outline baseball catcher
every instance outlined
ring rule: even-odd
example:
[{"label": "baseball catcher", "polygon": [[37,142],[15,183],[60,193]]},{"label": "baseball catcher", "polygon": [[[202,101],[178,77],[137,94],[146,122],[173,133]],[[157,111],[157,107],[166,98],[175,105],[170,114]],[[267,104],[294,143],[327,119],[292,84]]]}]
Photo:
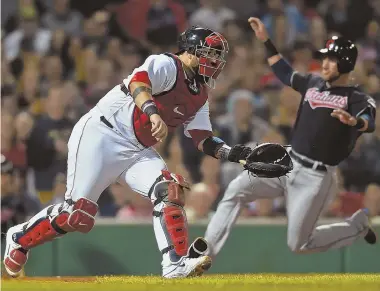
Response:
[{"label": "baseball catcher", "polygon": [[162,276],[166,278],[181,278],[201,275],[211,267],[211,258],[205,254],[206,244],[204,240],[199,239],[189,246],[188,227],[185,210],[185,192],[189,185],[182,176],[168,171],[164,161],[152,147],[165,138],[169,132],[174,132],[179,126],[184,125],[185,133],[199,150],[215,158],[238,163],[242,160],[247,170],[254,175],[274,177],[286,174],[291,168],[283,147],[265,145],[253,150],[243,146],[230,147],[223,141],[213,135],[209,114],[208,94],[215,86],[215,82],[224,67],[229,46],[223,35],[209,29],[198,27],[191,27],[180,35],[178,43],[180,48],[176,54],[167,53],[149,56],[141,66],[137,68],[118,85],[112,89],[86,114],[74,126],[68,145],[67,189],[64,203],[48,206],[29,220],[13,227],[7,232],[4,262],[7,272],[13,276],[19,276],[22,267],[26,264],[30,251],[35,247],[71,232],[88,233],[94,226],[98,208],[97,202],[101,194],[110,184],[117,182],[123,185],[129,185],[133,190],[151,200],[154,206],[152,216],[154,232],[159,250],[162,256]]}]

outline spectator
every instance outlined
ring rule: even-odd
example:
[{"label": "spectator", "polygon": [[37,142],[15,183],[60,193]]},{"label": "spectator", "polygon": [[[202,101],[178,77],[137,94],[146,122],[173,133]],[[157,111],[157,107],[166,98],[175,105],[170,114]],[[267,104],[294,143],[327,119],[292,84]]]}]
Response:
[{"label": "spectator", "polygon": [[71,57],[69,52],[70,44],[70,37],[62,30],[56,30],[53,34],[50,47],[49,54],[50,55],[55,55],[59,56],[62,62],[63,68],[63,74],[65,78],[69,76],[69,74],[72,74],[72,71],[74,67],[74,61]]},{"label": "spectator", "polygon": [[376,73],[380,74],[380,24],[375,20],[373,20],[368,23],[366,32],[366,36],[359,42],[359,50],[358,61],[363,63],[364,68],[366,72],[372,74]]},{"label": "spectator", "polygon": [[95,69],[98,71],[94,74],[96,77],[93,84],[88,84],[85,97],[86,101],[86,104],[89,108],[95,106],[100,99],[113,87],[119,83],[120,83],[115,72],[114,63],[107,59],[101,59],[97,61]]},{"label": "spectator", "polygon": [[7,84],[8,85],[3,85],[1,88],[1,100],[2,112],[5,112],[13,116],[18,112],[18,104],[15,89],[13,85]]},{"label": "spectator", "polygon": [[[369,184],[375,184],[380,185],[380,114],[377,114],[376,119],[376,128],[373,134],[364,139],[361,149],[363,154],[362,164],[367,168],[366,175],[367,180]],[[378,113],[380,109],[380,105],[377,106]]]},{"label": "spectator", "polygon": [[300,12],[297,7],[298,6],[292,5],[284,4],[282,0],[267,0],[268,6],[268,13],[264,16],[262,20],[268,30],[270,36],[274,41],[279,50],[283,50],[291,47],[297,35],[299,36],[307,33],[308,27],[308,22]]},{"label": "spectator", "polygon": [[368,23],[368,15],[372,12],[370,7],[368,5],[368,1],[333,0],[335,1],[322,1],[320,5],[320,11],[324,17],[325,23],[328,30],[336,32],[354,41],[359,37],[364,34],[365,27]]},{"label": "spectator", "polygon": [[23,51],[32,52],[39,56],[43,56],[48,52],[52,35],[50,31],[39,27],[36,11],[31,11],[25,15],[21,15],[21,23],[20,28],[11,33],[5,38],[4,43],[4,51],[6,59],[10,61],[14,60],[18,57],[20,57]]},{"label": "spectator", "polygon": [[106,53],[105,51],[104,57],[105,57],[114,63],[114,66],[117,67],[119,62],[122,60],[122,44],[120,39],[115,37],[112,37],[109,42],[107,46]]},{"label": "spectator", "polygon": [[45,105],[45,114],[34,120],[29,116],[23,113],[19,118],[17,129],[20,136],[25,142],[27,149],[27,158],[29,167],[33,169],[35,180],[35,189],[39,196],[42,203],[47,203],[52,197],[53,182],[57,173],[66,171],[67,143],[72,128],[72,124],[65,116],[67,105],[61,86],[56,86],[49,89],[49,93]]},{"label": "spectator", "polygon": [[82,38],[83,40],[83,48],[90,50],[96,53],[97,56],[101,56],[106,51],[107,45],[111,38],[108,33],[109,31],[109,24],[110,16],[109,12],[102,10],[96,12],[89,18],[85,20],[84,25],[84,33]]},{"label": "spectator", "polygon": [[79,12],[71,10],[70,7],[70,0],[54,0],[54,4],[53,9],[46,13],[42,18],[42,24],[47,28],[52,31],[59,30],[57,29],[63,30],[66,34],[75,36],[76,35],[81,35],[82,31],[82,23],[83,17]]},{"label": "spectator", "polygon": [[[241,86],[240,82],[247,72],[248,68],[251,63],[249,58],[250,56],[250,52],[252,49],[249,42],[240,40],[231,49],[229,53],[229,60],[226,65],[226,68],[222,72],[218,78],[218,85],[214,90],[210,92],[211,97],[213,102],[210,102],[210,105],[215,107],[209,109],[212,110],[217,111],[217,114],[224,113],[225,107],[225,101],[229,94],[232,89],[236,88]],[[256,71],[249,67],[249,73]],[[251,78],[250,82],[254,82],[256,80]],[[247,67],[247,70],[242,69]]]},{"label": "spectator", "polygon": [[274,113],[271,118],[271,124],[277,127],[279,131],[284,137],[286,143],[290,143],[292,130],[294,123],[296,119],[299,105],[301,98],[300,94],[294,90],[289,87],[284,87],[281,91],[279,95],[279,103],[277,109]]},{"label": "spectator", "polygon": [[27,166],[26,155],[26,151],[25,147],[17,138],[15,128],[15,119],[13,115],[6,111],[3,111],[1,115],[1,153],[14,165],[20,169],[25,170]]},{"label": "spectator", "polygon": [[[178,37],[178,34],[185,30],[187,23],[186,15],[183,7],[179,6],[179,3],[175,3],[176,4],[172,9],[169,4],[175,4],[168,0],[150,0],[151,4],[150,8],[147,13],[147,26],[146,35],[147,41],[159,47],[157,52],[161,50],[167,50],[175,44]],[[177,10],[173,9],[175,6]]]},{"label": "spectator", "polygon": [[122,47],[121,54],[121,56],[118,62],[121,67],[120,70],[120,76],[127,76],[132,73],[132,72],[136,67],[140,65],[142,61],[142,57],[138,50],[134,45],[130,44],[127,44]]},{"label": "spectator", "polygon": [[295,41],[291,54],[292,65],[294,69],[298,71],[303,73],[307,73],[311,72],[316,73],[320,71],[320,64],[317,60],[313,59],[313,48],[311,44],[307,41],[302,39],[299,39]]},{"label": "spectator", "polygon": [[54,54],[45,57],[42,63],[42,68],[40,84],[40,90],[42,96],[46,96],[48,91],[51,87],[63,85],[64,78],[63,73],[63,66],[62,61],[59,55]]},{"label": "spectator", "polygon": [[220,180],[219,182],[220,170],[220,161],[211,157],[207,156],[202,160],[200,168],[202,176],[202,181],[193,185],[190,192],[186,197],[186,210],[187,216],[190,221],[205,218],[207,218],[213,204],[216,200],[219,192],[219,188]]},{"label": "spectator", "polygon": [[65,199],[66,185],[66,175],[62,173],[57,173],[56,177],[54,178],[52,200],[47,203],[48,205],[63,203]]},{"label": "spectator", "polygon": [[116,207],[116,218],[121,220],[144,219],[151,219],[151,214],[153,210],[152,205],[149,200],[143,197],[139,194],[132,191],[129,187],[115,183],[110,186],[110,190],[114,199]]},{"label": "spectator", "polygon": [[39,79],[40,77],[39,72],[36,67],[32,66],[27,66],[24,70],[21,77],[21,84],[20,82],[21,91],[18,97],[18,106],[20,110],[25,110],[29,112],[33,115],[36,116],[40,115],[44,111],[39,90]]},{"label": "spectator", "polygon": [[246,144],[250,142],[259,142],[270,127],[267,123],[254,115],[254,96],[250,91],[244,90],[237,90],[230,95],[227,106],[228,110],[227,114],[218,118],[217,125],[219,133],[219,137],[228,144]]},{"label": "spectator", "polygon": [[68,78],[70,78],[78,82],[78,84],[82,84],[85,82],[86,76],[85,65],[84,67],[85,52],[83,48],[83,43],[81,39],[76,37],[72,37],[69,41],[67,56],[71,61],[72,67],[72,71],[68,73]]},{"label": "spectator", "polygon": [[36,199],[28,195],[23,192],[18,192],[18,189],[15,189],[13,179],[14,168],[12,162],[6,159],[4,155],[1,155],[1,231],[1,235],[2,243],[5,238],[5,235],[8,229],[13,226],[21,223],[27,219],[27,217],[36,213],[40,210],[40,205]]},{"label": "spectator", "polygon": [[363,193],[368,184],[367,176],[369,173],[368,165],[363,162],[363,153],[361,149],[363,139],[360,139],[356,145],[355,148],[349,157],[344,160],[339,166],[339,171],[341,174],[342,184],[344,191],[348,192]]},{"label": "spectator", "polygon": [[223,22],[223,27],[222,32],[228,42],[230,47],[234,47],[237,43],[246,37],[243,28],[244,27],[242,21],[240,21],[236,19],[228,19]]},{"label": "spectator", "polygon": [[117,9],[117,18],[119,23],[130,37],[142,45],[145,49],[157,51],[159,50],[158,46],[165,50],[169,47],[175,44],[179,33],[185,30],[187,26],[187,20],[186,13],[183,6],[178,2],[171,0],[130,0]]},{"label": "spectator", "polygon": [[[8,60],[7,60],[3,50],[3,53],[1,53],[1,85],[3,86],[8,85],[6,86],[11,86],[15,84],[15,79],[14,74],[19,72],[14,72],[13,68],[12,67],[12,63]],[[2,48],[4,49],[5,46],[4,41],[3,39],[2,41]]]},{"label": "spectator", "polygon": [[199,151],[195,146],[192,140],[184,135],[183,130],[180,131],[179,136],[180,147],[183,152],[182,160],[183,164],[189,174],[189,177],[192,183],[200,183],[202,180],[202,174],[200,165],[205,157],[205,154]]},{"label": "spectator", "polygon": [[234,11],[224,6],[221,2],[221,0],[200,0],[201,7],[192,14],[189,21],[191,25],[196,25],[209,28],[216,31],[222,31],[223,26],[224,22],[236,18],[236,15]]},{"label": "spectator", "polygon": [[308,20],[312,20],[314,17],[318,17],[318,14],[316,10],[310,6],[314,5],[307,1],[301,0],[289,0],[288,2],[290,7],[294,8],[293,9],[298,11],[303,17],[301,17],[297,19],[297,23],[298,29],[303,30],[307,26],[308,26],[307,22]]},{"label": "spectator", "polygon": [[88,110],[84,102],[81,91],[76,83],[72,81],[66,81],[63,87],[63,90],[65,97],[67,101],[67,117],[74,125]]},{"label": "spectator", "polygon": [[371,18],[376,19],[379,23],[380,21],[380,1],[376,0],[369,0],[369,3],[371,14],[374,16]]},{"label": "spectator", "polygon": [[[263,95],[263,87],[261,81],[261,77],[265,68],[260,64],[254,63],[250,69],[249,66],[242,76],[239,88],[250,91],[253,97],[253,103],[255,110],[255,116],[259,118],[259,120],[268,120],[269,116],[269,103],[267,99]],[[234,91],[231,92],[234,93]]]},{"label": "spectator", "polygon": [[315,17],[310,20],[310,23],[309,31],[310,37],[307,39],[309,39],[312,45],[314,50],[316,50],[324,47],[325,45],[326,40],[328,39],[327,34],[327,29],[325,25],[325,23],[321,17]]},{"label": "spectator", "polygon": [[366,90],[370,96],[372,96],[376,101],[376,102],[380,103],[380,80],[377,74],[369,74],[367,80],[367,86]]}]

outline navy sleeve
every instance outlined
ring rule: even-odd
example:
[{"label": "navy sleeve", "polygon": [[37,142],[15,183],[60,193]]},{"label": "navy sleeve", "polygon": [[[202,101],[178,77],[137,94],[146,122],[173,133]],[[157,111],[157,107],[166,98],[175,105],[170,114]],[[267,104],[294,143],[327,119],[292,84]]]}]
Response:
[{"label": "navy sleeve", "polygon": [[373,132],[375,129],[376,107],[375,100],[369,96],[364,94],[364,93],[359,92],[361,93],[355,93],[354,96],[356,102],[352,103],[350,110],[350,114],[356,117],[356,118],[361,117],[367,120],[368,122],[368,128],[365,132]]},{"label": "navy sleeve", "polygon": [[303,96],[305,95],[308,89],[314,86],[319,82],[322,81],[322,78],[316,75],[310,74],[311,73],[306,74],[302,74],[296,71],[294,71],[291,77],[290,83],[292,88],[297,91]]},{"label": "navy sleeve", "polygon": [[288,86],[291,86],[291,77],[293,73],[294,72],[292,67],[289,65],[287,61],[282,58],[280,60],[275,63],[271,66],[272,70],[275,74],[278,79],[284,84]]}]

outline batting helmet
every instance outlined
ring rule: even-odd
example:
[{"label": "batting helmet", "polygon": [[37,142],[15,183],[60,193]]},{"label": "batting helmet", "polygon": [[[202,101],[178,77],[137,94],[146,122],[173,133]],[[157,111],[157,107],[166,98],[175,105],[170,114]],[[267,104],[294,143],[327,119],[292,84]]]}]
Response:
[{"label": "batting helmet", "polygon": [[199,59],[199,66],[197,74],[203,78],[200,79],[210,87],[214,88],[215,84],[215,81],[225,66],[226,60],[226,56],[229,50],[228,43],[224,36],[219,33],[209,29],[196,26],[192,26],[181,34],[178,41],[179,53],[186,51],[198,57]]},{"label": "batting helmet", "polygon": [[326,42],[325,48],[319,50],[314,53],[315,58],[321,59],[327,56],[335,57],[337,59],[338,71],[342,74],[351,72],[354,69],[358,53],[357,48],[354,43],[347,39],[343,37],[334,36]]}]

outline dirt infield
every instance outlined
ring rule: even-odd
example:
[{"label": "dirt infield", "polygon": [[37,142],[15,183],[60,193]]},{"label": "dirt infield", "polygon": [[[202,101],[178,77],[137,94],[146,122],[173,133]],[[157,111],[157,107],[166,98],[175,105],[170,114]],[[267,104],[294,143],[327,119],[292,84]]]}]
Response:
[{"label": "dirt infield", "polygon": [[306,275],[296,274],[292,275],[284,274],[247,274],[245,275],[209,275],[198,278],[169,280],[154,276],[118,276],[96,277],[56,277],[40,278],[36,277],[15,279],[2,279],[2,290],[23,291],[51,290],[62,291],[80,290],[103,291],[124,291],[122,290],[147,291],[196,291],[204,289],[208,291],[216,290],[220,291],[224,290],[253,291],[298,291],[302,290],[313,291],[336,291],[340,290],[349,291],[380,291],[380,274],[324,274]]}]

